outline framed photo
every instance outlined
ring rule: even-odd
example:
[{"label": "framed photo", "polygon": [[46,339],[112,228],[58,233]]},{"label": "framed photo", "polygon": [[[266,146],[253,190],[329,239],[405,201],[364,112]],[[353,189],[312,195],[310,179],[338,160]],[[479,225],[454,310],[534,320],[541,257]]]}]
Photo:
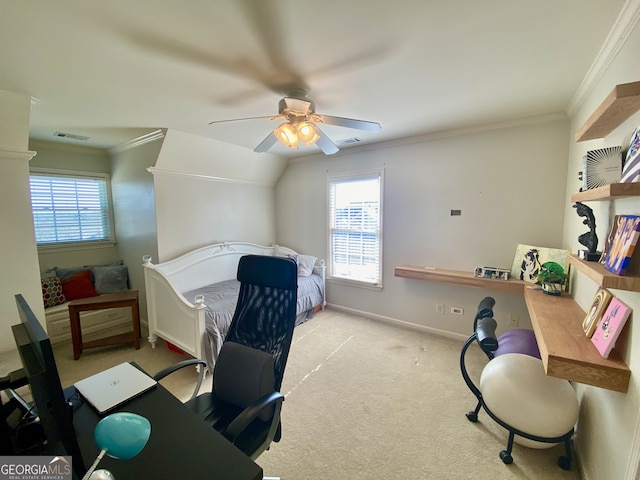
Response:
[{"label": "framed photo", "polygon": [[621,183],[628,183],[640,181],[640,127],[637,127],[634,131],[631,138],[629,149],[626,155],[622,173]]},{"label": "framed photo", "polygon": [[559,264],[567,275],[569,266],[568,262],[569,250],[541,247],[523,244],[518,244],[516,250],[511,270],[511,277],[531,283],[537,283],[542,264],[549,262],[554,262]]},{"label": "framed photo", "polygon": [[591,339],[592,342],[603,358],[607,358],[614,347],[617,340],[631,312],[630,308],[616,297],[611,300]]},{"label": "framed photo", "polygon": [[620,215],[616,217],[617,225],[613,226],[616,230],[610,246],[607,252],[604,264],[605,268],[618,275],[624,275],[629,265],[640,234],[640,216],[634,215]]},{"label": "framed photo", "polygon": [[583,165],[583,190],[587,190],[609,184],[616,183],[620,181],[623,163],[622,146],[614,146],[588,151],[584,158]]},{"label": "framed photo", "polygon": [[582,327],[587,337],[591,337],[593,334],[609,303],[613,296],[609,291],[601,287],[600,287],[597,292],[587,313],[582,323]]},{"label": "framed photo", "polygon": [[604,264],[611,249],[615,235],[616,237],[618,227],[621,223],[620,215],[615,215],[612,222],[608,232],[599,262],[604,265]]}]

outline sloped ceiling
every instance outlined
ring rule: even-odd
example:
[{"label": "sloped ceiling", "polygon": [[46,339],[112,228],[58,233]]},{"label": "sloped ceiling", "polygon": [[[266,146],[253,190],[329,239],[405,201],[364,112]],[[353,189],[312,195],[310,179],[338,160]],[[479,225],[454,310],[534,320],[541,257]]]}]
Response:
[{"label": "sloped ceiling", "polygon": [[[213,120],[276,115],[278,102],[290,87],[305,87],[320,113],[376,121],[384,128],[378,133],[326,126],[325,131],[337,144],[357,138],[355,145],[566,111],[626,3],[622,0],[587,1],[491,0],[426,1],[422,0],[320,0],[111,0],[103,2],[80,0],[0,0],[0,89],[34,96],[30,134],[34,138],[75,143],[73,139],[54,138],[55,131],[90,137],[83,144],[107,149],[162,127],[240,146],[251,151],[276,125],[267,119],[208,125]],[[317,146],[294,150],[278,146],[271,153],[292,157],[317,153]]]}]

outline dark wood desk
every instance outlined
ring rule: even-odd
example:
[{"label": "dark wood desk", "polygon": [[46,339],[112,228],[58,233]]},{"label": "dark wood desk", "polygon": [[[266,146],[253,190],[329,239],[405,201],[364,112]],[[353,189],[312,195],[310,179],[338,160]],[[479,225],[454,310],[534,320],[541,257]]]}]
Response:
[{"label": "dark wood desk", "polygon": [[[99,296],[73,300],[68,305],[74,355],[75,361],[79,358],[84,348],[92,348],[129,342],[133,341],[135,349],[140,349],[140,326],[138,296],[138,290],[132,290],[124,292],[100,295]],[[120,307],[130,307],[132,312],[132,323],[133,329],[132,333],[126,333],[102,338],[88,342],[83,342],[82,335],[80,317],[80,312],[85,311],[109,309]]]},{"label": "dark wood desk", "polygon": [[[136,413],[145,417],[151,422],[151,435],[147,444],[139,455],[128,461],[115,460],[105,456],[97,467],[109,469],[118,480],[128,479],[143,480],[147,479],[234,480],[261,480],[263,476],[262,469],[247,456],[229,442],[219,433],[199,420],[191,411],[162,386],[159,385],[152,390],[126,403],[114,411],[124,411]],[[85,403],[74,414],[73,420],[79,445],[88,468],[100,452],[94,441],[93,432],[96,424],[102,417],[89,404]]]}]

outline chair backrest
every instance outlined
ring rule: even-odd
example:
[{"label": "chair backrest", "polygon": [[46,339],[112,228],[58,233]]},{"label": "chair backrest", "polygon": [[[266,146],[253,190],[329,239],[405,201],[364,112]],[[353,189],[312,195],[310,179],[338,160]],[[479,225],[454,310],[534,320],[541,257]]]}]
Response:
[{"label": "chair backrest", "polygon": [[235,312],[224,342],[230,341],[269,353],[274,357],[275,390],[280,390],[295,325],[297,294],[297,264],[292,258],[255,255],[246,255],[239,260],[237,279],[241,283]]},{"label": "chair backrest", "polygon": [[[223,345],[214,368],[213,383],[213,389],[217,398],[242,408],[246,408],[262,397],[274,391],[275,378],[274,360],[273,356],[263,351],[233,342],[227,341]],[[262,421],[269,421],[273,415],[273,408],[264,409],[260,415]]]}]

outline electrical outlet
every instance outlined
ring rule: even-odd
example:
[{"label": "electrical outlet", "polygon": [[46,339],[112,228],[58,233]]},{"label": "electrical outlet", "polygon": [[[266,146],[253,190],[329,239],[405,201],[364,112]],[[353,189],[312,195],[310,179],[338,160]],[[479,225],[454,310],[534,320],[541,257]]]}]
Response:
[{"label": "electrical outlet", "polygon": [[519,316],[516,314],[510,314],[509,317],[509,326],[513,328],[514,328],[518,327],[519,321]]},{"label": "electrical outlet", "polygon": [[439,314],[444,314],[445,312],[445,308],[444,304],[436,304],[436,313]]},{"label": "electrical outlet", "polygon": [[450,307],[450,310],[451,314],[458,315],[463,315],[464,313],[464,309],[461,307]]}]

